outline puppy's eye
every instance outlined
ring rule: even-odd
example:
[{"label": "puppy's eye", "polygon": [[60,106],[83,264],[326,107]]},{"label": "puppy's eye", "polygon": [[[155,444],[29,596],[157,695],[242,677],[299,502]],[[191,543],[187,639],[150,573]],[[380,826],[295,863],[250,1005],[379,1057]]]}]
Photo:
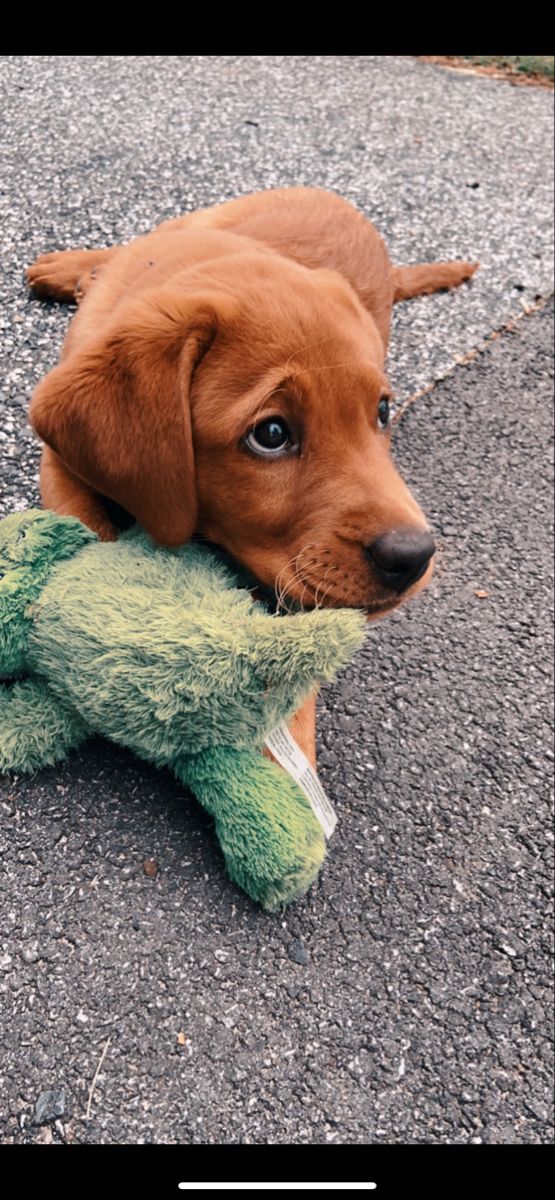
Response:
[{"label": "puppy's eye", "polygon": [[378,424],[379,428],[384,429],[388,426],[390,418],[390,402],[388,398],[384,396],[380,401],[378,407]]},{"label": "puppy's eye", "polygon": [[293,440],[288,425],[281,417],[274,416],[258,423],[245,438],[245,444],[253,452],[261,456],[276,456],[293,447]]}]

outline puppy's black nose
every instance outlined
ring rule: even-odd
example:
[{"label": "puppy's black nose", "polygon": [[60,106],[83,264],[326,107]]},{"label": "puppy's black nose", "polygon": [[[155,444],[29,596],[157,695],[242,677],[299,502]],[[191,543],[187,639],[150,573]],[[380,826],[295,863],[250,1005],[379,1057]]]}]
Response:
[{"label": "puppy's black nose", "polygon": [[389,532],[379,537],[370,545],[365,548],[365,553],[381,582],[396,592],[400,594],[422,577],[436,549],[433,538],[428,531],[407,528]]}]

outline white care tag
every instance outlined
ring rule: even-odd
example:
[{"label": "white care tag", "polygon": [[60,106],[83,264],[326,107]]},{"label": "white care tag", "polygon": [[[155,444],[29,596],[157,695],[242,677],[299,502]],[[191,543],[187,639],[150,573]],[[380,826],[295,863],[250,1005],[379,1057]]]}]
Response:
[{"label": "white care tag", "polygon": [[277,761],[293,778],[308,798],[314,813],[324,832],[326,839],[330,839],[337,823],[337,818],[333,808],[311,764],[292,736],[286,724],[281,722],[265,739],[265,744],[270,750]]}]

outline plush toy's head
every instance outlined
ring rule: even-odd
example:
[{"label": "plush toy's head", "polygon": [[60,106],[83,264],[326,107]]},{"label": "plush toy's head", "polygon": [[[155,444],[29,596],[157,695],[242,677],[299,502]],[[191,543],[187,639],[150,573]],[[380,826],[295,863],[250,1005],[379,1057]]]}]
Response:
[{"label": "plush toy's head", "polygon": [[94,543],[54,570],[35,606],[38,617],[30,642],[30,665],[35,674],[48,678],[51,685],[98,733],[104,733],[160,765],[219,744],[248,749],[261,746],[268,731],[290,715],[315,685],[332,678],[360,644],[366,624],[358,611],[328,610],[289,616],[273,616],[244,588],[236,587],[234,571],[204,546],[192,544],[175,551],[157,547],[146,534],[131,530],[115,543]]}]

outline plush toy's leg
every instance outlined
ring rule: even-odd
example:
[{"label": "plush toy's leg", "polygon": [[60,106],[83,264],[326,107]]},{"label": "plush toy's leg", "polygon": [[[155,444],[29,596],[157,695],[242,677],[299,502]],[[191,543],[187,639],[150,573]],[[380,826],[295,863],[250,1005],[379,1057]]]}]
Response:
[{"label": "plush toy's leg", "polygon": [[7,685],[0,681],[0,773],[15,772],[31,772],[60,761],[72,749],[86,739],[88,731],[78,716],[64,707],[42,681],[30,678]]},{"label": "plush toy's leg", "polygon": [[218,747],[183,760],[174,768],[179,779],[194,792],[200,802],[215,818],[216,830],[231,878],[265,908],[271,911],[303,894],[315,878],[325,855],[325,841],[323,832],[306,798],[291,778],[280,768],[261,754],[224,747]]}]

